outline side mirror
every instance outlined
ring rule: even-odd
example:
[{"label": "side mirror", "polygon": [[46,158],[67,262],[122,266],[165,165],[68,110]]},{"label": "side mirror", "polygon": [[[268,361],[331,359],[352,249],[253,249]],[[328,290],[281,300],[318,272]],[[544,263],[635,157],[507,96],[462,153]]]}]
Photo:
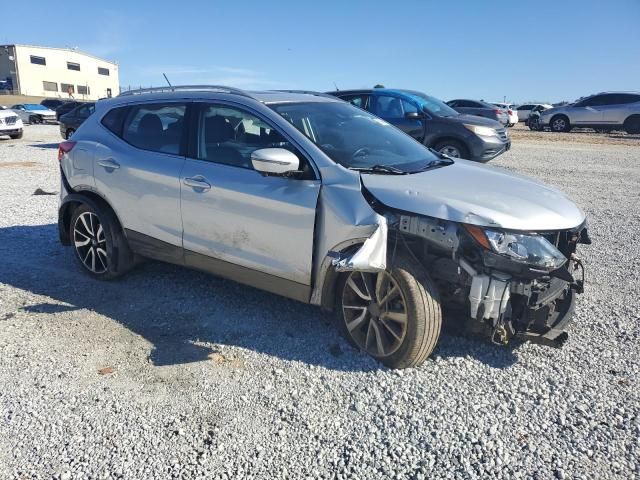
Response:
[{"label": "side mirror", "polygon": [[425,116],[419,112],[406,112],[405,114],[405,118],[408,119],[416,120],[421,119]]},{"label": "side mirror", "polygon": [[298,171],[300,162],[298,157],[290,151],[282,148],[266,148],[255,150],[251,155],[252,166],[255,170],[266,175],[285,175],[294,173]]}]

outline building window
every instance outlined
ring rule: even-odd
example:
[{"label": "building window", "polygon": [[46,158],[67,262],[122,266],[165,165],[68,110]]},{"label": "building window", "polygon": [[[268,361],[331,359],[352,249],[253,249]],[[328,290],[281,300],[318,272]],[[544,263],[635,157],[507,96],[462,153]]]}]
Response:
[{"label": "building window", "polygon": [[46,65],[46,60],[44,57],[34,56],[33,55],[29,57],[32,64],[42,65]]},{"label": "building window", "polygon": [[110,75],[109,69],[108,68],[98,67],[98,74],[108,76]]},{"label": "building window", "polygon": [[80,71],[80,64],[77,63],[67,62],[67,66],[68,70]]},{"label": "building window", "polygon": [[57,92],[58,90],[58,84],[55,82],[43,81],[43,85],[44,91],[53,92]]},{"label": "building window", "polygon": [[90,93],[90,88],[87,86],[79,85],[78,84],[77,89],[78,94],[87,95],[91,94]]},{"label": "building window", "polygon": [[65,93],[69,93],[71,94],[75,93],[75,90],[74,85],[69,84],[61,83],[60,88],[61,92]]}]

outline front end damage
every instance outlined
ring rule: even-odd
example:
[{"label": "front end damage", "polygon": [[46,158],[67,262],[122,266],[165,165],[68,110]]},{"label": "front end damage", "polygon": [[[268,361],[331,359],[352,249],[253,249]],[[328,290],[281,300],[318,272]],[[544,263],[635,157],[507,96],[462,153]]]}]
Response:
[{"label": "front end damage", "polygon": [[[495,343],[505,345],[514,337],[550,346],[561,347],[568,338],[565,328],[571,318],[576,296],[584,291],[584,267],[576,252],[577,243],[590,243],[585,224],[573,229],[553,232],[507,232],[415,215],[397,214],[395,222],[390,222],[391,235],[399,235],[403,243],[422,264],[437,284],[445,307],[457,307],[466,313],[468,329],[486,335]],[[497,238],[502,241],[496,249],[487,237]]]},{"label": "front end damage", "polygon": [[[463,313],[452,317],[464,317],[466,330],[487,336],[495,344],[506,345],[513,339],[521,339],[548,346],[560,347],[569,339],[565,329],[572,316],[576,296],[584,291],[584,267],[575,250],[579,243],[590,244],[585,223],[576,228],[558,231],[502,233],[494,228],[489,234],[496,238],[496,232],[504,239],[520,239],[524,245],[512,244],[504,248],[509,254],[493,248],[491,243],[481,237],[484,227],[400,212],[390,212],[374,200],[372,206],[384,220],[361,247],[346,254],[332,252],[332,266],[337,271],[383,269],[394,262],[394,255],[403,250],[407,251],[415,261],[420,263],[438,286],[444,309],[454,313]],[[381,262],[381,251],[386,255],[386,262]]]}]

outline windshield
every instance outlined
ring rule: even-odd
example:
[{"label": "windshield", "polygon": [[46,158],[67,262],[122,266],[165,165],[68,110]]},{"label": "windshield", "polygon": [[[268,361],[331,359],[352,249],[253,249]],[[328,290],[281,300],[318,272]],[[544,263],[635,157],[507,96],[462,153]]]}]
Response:
[{"label": "windshield", "polygon": [[348,168],[361,169],[384,166],[407,172],[419,171],[440,160],[437,156],[421,144],[385,121],[349,104],[340,102],[315,102],[311,103],[283,104],[269,105],[310,139],[334,161]]},{"label": "windshield", "polygon": [[35,104],[26,104],[24,105],[27,110],[47,110],[47,107],[41,105]]},{"label": "windshield", "polygon": [[407,91],[407,93],[417,98],[425,109],[430,113],[438,116],[447,117],[456,116],[460,114],[442,101],[436,98],[417,91]]}]

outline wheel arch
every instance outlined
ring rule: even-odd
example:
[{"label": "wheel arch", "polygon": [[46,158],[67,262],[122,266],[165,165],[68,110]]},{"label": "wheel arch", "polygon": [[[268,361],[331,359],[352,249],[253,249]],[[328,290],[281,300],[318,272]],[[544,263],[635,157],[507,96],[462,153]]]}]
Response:
[{"label": "wheel arch", "polygon": [[73,213],[80,205],[85,204],[96,210],[107,210],[113,214],[117,221],[120,228],[124,233],[121,222],[116,212],[106,199],[94,191],[88,190],[80,190],[70,194],[65,197],[59,208],[58,220],[59,234],[60,240],[63,245],[68,246],[72,245],[69,233],[71,220]]}]

